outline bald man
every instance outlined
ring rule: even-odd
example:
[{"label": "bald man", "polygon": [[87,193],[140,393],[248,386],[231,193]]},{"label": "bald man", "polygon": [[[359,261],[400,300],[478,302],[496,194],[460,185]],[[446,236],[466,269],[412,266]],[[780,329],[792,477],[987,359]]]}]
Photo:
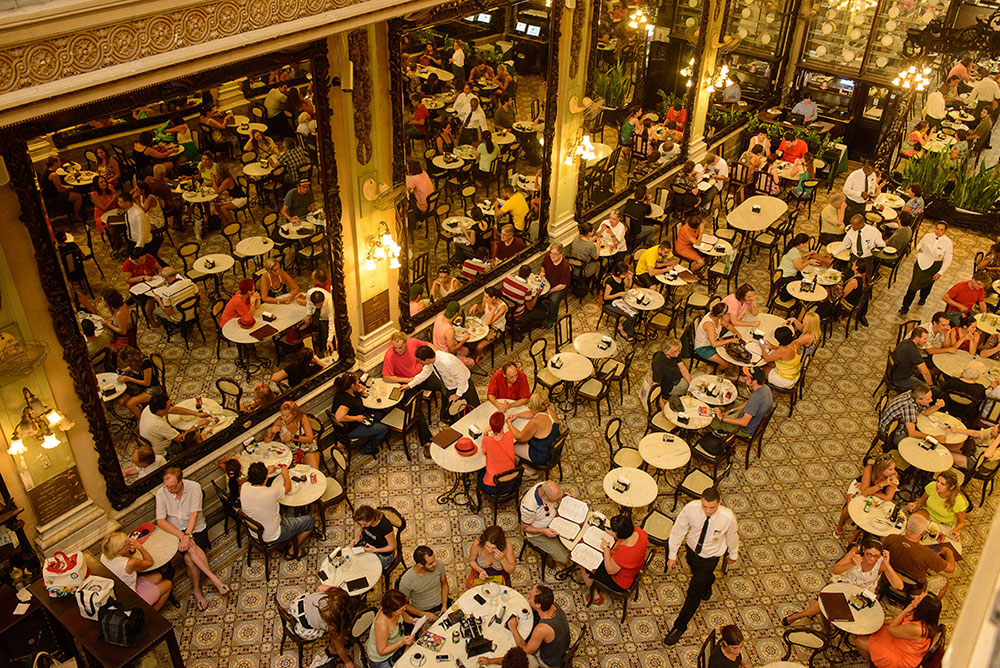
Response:
[{"label": "bald man", "polygon": [[522,498],[520,509],[521,528],[525,533],[527,541],[550,556],[553,561],[565,566],[569,564],[569,552],[559,539],[556,531],[550,528],[551,521],[556,517],[558,506],[563,494],[558,485],[553,481],[543,481],[532,486]]}]

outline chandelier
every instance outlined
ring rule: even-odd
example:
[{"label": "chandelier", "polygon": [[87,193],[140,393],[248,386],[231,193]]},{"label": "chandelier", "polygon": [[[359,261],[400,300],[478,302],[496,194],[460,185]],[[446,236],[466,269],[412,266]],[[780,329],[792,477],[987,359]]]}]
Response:
[{"label": "chandelier", "polygon": [[629,18],[628,27],[633,29],[646,28],[650,23],[642,8],[637,8]]},{"label": "chandelier", "polygon": [[11,435],[11,443],[7,452],[11,455],[23,454],[27,449],[24,443],[25,438],[36,438],[41,439],[41,446],[45,449],[51,449],[59,446],[60,442],[52,430],[58,428],[64,431],[72,428],[73,424],[68,421],[57,410],[49,408],[30,391],[25,387],[21,389],[25,400],[25,405],[21,412],[21,418],[19,422],[14,428]]},{"label": "chandelier", "polygon": [[931,73],[931,67],[924,67],[918,71],[917,65],[912,65],[908,68],[898,73],[892,82],[894,86],[898,86],[906,90],[924,91],[930,84],[929,76]]},{"label": "chandelier", "polygon": [[387,225],[384,221],[380,221],[375,235],[368,239],[369,249],[363,267],[370,271],[376,269],[376,260],[389,259],[389,269],[398,269],[400,265],[398,260],[401,248],[393,239]]},{"label": "chandelier", "polygon": [[570,146],[570,149],[564,161],[565,166],[572,166],[575,160],[586,162],[597,158],[597,153],[594,145],[589,135],[583,135],[579,140]]}]

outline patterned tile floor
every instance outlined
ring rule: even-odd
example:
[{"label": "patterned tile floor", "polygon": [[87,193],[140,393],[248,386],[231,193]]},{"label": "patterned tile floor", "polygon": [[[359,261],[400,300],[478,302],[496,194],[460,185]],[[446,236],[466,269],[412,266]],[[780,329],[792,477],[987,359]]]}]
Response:
[{"label": "patterned tile floor", "polygon": [[[878,282],[869,316],[872,326],[853,332],[845,343],[841,327],[817,354],[804,395],[791,419],[779,408],[765,437],[762,457],[745,470],[740,462],[721,486],[725,501],[740,518],[741,558],[725,579],[720,577],[712,600],[702,604],[688,632],[676,647],[666,649],[661,640],[679,609],[689,577],[686,567],[666,576],[661,549],[624,625],[617,604],[585,608],[583,588],[570,582],[550,584],[575,628],[588,625],[591,637],[582,646],[575,665],[593,668],[696,666],[696,650],[710,628],[736,622],[747,637],[745,657],[750,666],[763,666],[783,656],[781,617],[808,604],[828,580],[830,567],[843,553],[846,544],[831,535],[848,481],[858,473],[860,458],[869,445],[876,423],[871,396],[900,321],[896,313],[911,272],[912,256],[906,260],[895,285]],[[344,504],[328,512],[327,540],[309,542],[309,557],[273,568],[269,582],[264,580],[262,559],[254,559],[249,567],[231,535],[221,536],[221,525],[211,528],[217,540],[211,556],[214,568],[234,589],[228,598],[209,594],[210,608],[204,613],[197,612],[185,577],[177,585],[181,609],[168,608],[165,614],[176,624],[188,668],[296,666],[294,648],[279,653],[281,628],[270,597],[285,602],[317,586],[317,569],[323,554],[353,536],[355,530]],[[408,463],[398,445],[355,467],[349,486],[354,504],[393,505],[409,522],[402,539],[407,558],[417,544],[429,543],[447,568],[453,585],[461,586],[467,571],[466,548],[487,523],[485,510],[477,515],[452,505],[440,506],[435,498],[449,486],[452,478],[426,459]],[[563,417],[571,438],[563,456],[564,488],[607,514],[615,510],[602,491],[601,479],[609,467],[602,429],[591,408],[582,408],[577,417]],[[944,622],[953,624],[966,594],[997,501],[995,497],[970,515],[964,557],[944,604]],[[636,444],[645,427],[644,409],[637,395],[656,345],[640,345],[632,370],[632,388],[611,411],[624,422],[623,442]],[[944,289],[968,276],[974,253],[987,247],[988,239],[960,230],[951,230],[957,253],[951,269],[935,288],[927,305],[910,316],[926,318],[937,308]],[[593,329],[600,310],[591,298],[571,305],[576,334]],[[528,553],[513,576],[515,588],[526,592],[539,578],[538,561]],[[758,255],[740,276],[766,292],[766,259]],[[521,548],[515,509],[510,503],[500,511],[499,522]],[[820,206],[827,195],[824,191],[801,230],[815,234]],[[525,369],[532,369],[526,342],[514,354]],[[668,486],[663,483],[657,505],[670,512]],[[861,666],[857,656],[838,658],[831,666]],[[485,396],[485,383],[478,377],[480,396]],[[307,664],[318,643],[305,655]]]}]

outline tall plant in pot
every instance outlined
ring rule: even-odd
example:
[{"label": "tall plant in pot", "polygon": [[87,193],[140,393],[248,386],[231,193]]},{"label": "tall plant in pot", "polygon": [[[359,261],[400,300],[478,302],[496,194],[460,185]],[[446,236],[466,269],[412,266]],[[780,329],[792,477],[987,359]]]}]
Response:
[{"label": "tall plant in pot", "polygon": [[594,90],[595,96],[604,100],[605,112],[605,122],[612,122],[617,124],[623,116],[626,98],[631,82],[626,76],[624,67],[619,59],[614,66],[608,66],[598,65],[594,75]]}]

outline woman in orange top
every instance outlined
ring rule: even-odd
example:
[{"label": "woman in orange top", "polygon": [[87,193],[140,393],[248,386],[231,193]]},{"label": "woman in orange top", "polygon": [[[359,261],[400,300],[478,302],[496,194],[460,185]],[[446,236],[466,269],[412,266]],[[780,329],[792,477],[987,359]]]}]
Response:
[{"label": "woman in orange top", "polygon": [[870,636],[851,636],[850,641],[864,657],[870,659],[877,668],[917,668],[930,648],[934,637],[940,633],[939,619],[941,608],[940,600],[932,594],[925,593],[918,596],[898,615],[894,619]]},{"label": "woman in orange top", "polygon": [[[489,421],[490,426],[482,440],[482,450],[487,464],[481,475],[482,486],[490,493],[496,493],[495,476],[515,468],[516,464],[516,456],[514,450],[514,438],[512,432],[508,431],[504,432],[505,420],[504,413],[497,411],[492,414]],[[508,491],[505,489],[500,492]]]},{"label": "woman in orange top", "polygon": [[702,235],[702,219],[696,215],[687,219],[686,223],[679,228],[675,245],[675,254],[690,261],[690,270],[697,273],[707,264],[699,252],[695,249],[695,245],[700,243]]}]

